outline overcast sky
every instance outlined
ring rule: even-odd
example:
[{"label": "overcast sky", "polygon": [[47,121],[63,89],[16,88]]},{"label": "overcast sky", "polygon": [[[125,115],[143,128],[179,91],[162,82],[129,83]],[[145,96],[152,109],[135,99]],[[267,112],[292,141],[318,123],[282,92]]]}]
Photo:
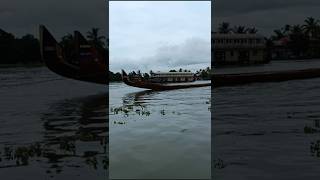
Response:
[{"label": "overcast sky", "polygon": [[272,33],[274,29],[278,29],[282,27],[286,24],[302,24],[305,18],[311,16],[315,18],[320,19],[320,0],[240,0],[216,0],[214,4],[214,8],[213,13],[214,21],[213,26],[216,27],[223,21],[230,22],[232,26],[237,25],[245,25],[249,27],[256,26],[261,34],[268,36]]},{"label": "overcast sky", "polygon": [[0,28],[12,33],[19,37],[28,33],[38,36],[38,24],[45,24],[49,29],[58,39],[62,36],[68,33],[73,33],[74,30],[78,30],[85,33],[93,27],[97,27],[101,29],[101,34],[105,35],[106,33],[107,20],[106,1],[104,0],[0,0]]},{"label": "overcast sky", "polygon": [[155,71],[159,70],[164,71],[176,68],[184,68],[193,69],[204,68],[210,66],[211,56],[210,44],[211,28],[211,1],[135,1],[131,2],[127,1],[111,1],[109,8],[109,22],[110,54],[110,71],[117,71],[124,69],[130,71],[139,69],[145,72],[149,72],[150,68]]}]

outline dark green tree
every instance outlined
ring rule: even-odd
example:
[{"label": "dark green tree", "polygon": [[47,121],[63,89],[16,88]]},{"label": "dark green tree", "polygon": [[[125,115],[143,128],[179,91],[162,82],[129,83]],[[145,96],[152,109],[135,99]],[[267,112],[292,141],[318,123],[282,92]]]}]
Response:
[{"label": "dark green tree", "polygon": [[319,27],[319,20],[316,20],[316,19],[312,17],[309,17],[304,21],[305,23],[302,27],[304,31],[308,37],[312,38],[316,37],[317,31]]},{"label": "dark green tree", "polygon": [[99,33],[99,28],[92,28],[90,32],[89,30],[87,33],[87,37],[89,41],[94,47],[99,48],[104,48],[105,46],[105,38],[106,40],[105,36],[100,36]]},{"label": "dark green tree", "polygon": [[219,25],[218,29],[218,33],[227,34],[231,32],[232,30],[232,28],[230,28],[230,23],[224,22],[223,22]]},{"label": "dark green tree", "polygon": [[247,32],[247,30],[245,26],[235,26],[232,30],[234,33],[239,34],[246,34]]}]

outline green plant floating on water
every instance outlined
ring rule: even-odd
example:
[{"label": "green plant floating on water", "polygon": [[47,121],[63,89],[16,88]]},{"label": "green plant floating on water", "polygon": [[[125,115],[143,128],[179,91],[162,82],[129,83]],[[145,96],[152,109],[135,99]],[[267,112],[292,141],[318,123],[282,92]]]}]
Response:
[{"label": "green plant floating on water", "polygon": [[[102,152],[98,152],[92,151],[93,152],[85,151],[84,155],[80,155],[76,154],[75,147],[75,142],[71,139],[66,137],[58,140],[60,142],[56,144],[50,144],[36,143],[29,145],[15,147],[11,146],[6,146],[1,150],[0,148],[0,162],[5,162],[4,165],[0,163],[0,168],[12,168],[29,165],[32,162],[43,162],[42,158],[46,158],[49,163],[55,163],[50,166],[50,169],[55,169],[55,171],[50,170],[46,170],[46,173],[51,174],[49,173],[56,172],[58,175],[62,170],[63,166],[57,164],[64,158],[70,158],[74,157],[79,158],[86,158],[86,164],[91,166],[96,170],[99,164],[97,160],[97,155],[105,154],[106,151]],[[101,160],[101,164],[105,170],[109,167],[106,163],[108,160],[107,156]],[[81,166],[75,165],[67,165],[70,167],[79,167]]]},{"label": "green plant floating on water", "polygon": [[97,157],[90,157],[86,159],[86,164],[87,164],[95,169],[97,169],[98,162],[96,158]]},{"label": "green plant floating on water", "polygon": [[165,115],[165,110],[164,109],[160,111],[160,113],[161,115]]},{"label": "green plant floating on water", "polygon": [[127,123],[124,121],[120,122],[122,121],[114,121],[114,124],[119,124],[122,125]]},{"label": "green plant floating on water", "polygon": [[97,137],[97,135],[89,131],[80,131],[79,134],[79,140],[84,141],[91,141],[96,139]]},{"label": "green plant floating on water", "polygon": [[72,152],[74,155],[76,152],[75,142],[69,141],[69,140],[65,138],[61,140],[59,147],[60,149],[65,151],[66,152]]},{"label": "green plant floating on water", "polygon": [[320,157],[320,140],[315,141],[317,142],[311,142],[310,147],[310,151],[312,155],[313,156]]},{"label": "green plant floating on water", "polygon": [[219,159],[215,159],[217,160],[214,160],[214,168],[217,169],[222,169],[226,167],[226,166],[223,160]]},{"label": "green plant floating on water", "polygon": [[111,113],[113,113],[115,115],[119,114],[123,114],[126,117],[128,117],[130,114],[133,115],[135,114],[143,116],[150,116],[151,114],[151,112],[144,108],[146,107],[142,106],[137,106],[135,109],[134,107],[130,105],[131,106],[123,106],[116,108],[112,108],[110,109]]}]

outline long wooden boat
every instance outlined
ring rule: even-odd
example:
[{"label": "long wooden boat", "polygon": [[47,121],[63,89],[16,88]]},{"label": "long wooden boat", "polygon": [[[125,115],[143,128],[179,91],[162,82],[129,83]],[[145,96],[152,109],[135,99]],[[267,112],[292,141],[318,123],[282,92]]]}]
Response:
[{"label": "long wooden boat", "polygon": [[130,80],[129,76],[127,74],[123,69],[122,71],[122,78],[124,83],[130,86],[147,89],[158,91],[163,90],[171,90],[176,89],[191,88],[200,87],[211,86],[211,83],[182,83],[176,84],[178,83],[173,84],[167,83],[164,84],[160,83],[155,83],[145,80]]},{"label": "long wooden boat", "polygon": [[[60,75],[65,77],[82,81],[104,84],[108,83],[107,55],[101,54],[95,47],[91,46],[85,38],[77,31],[74,32],[74,42],[75,40],[74,55],[72,58],[66,56],[66,52],[58,42],[55,39],[45,26],[41,25],[39,28],[40,32],[40,47],[42,59],[50,70]],[[303,79],[320,77],[320,68],[309,68],[311,69],[276,71],[245,73],[225,73],[213,74],[211,81],[214,88],[224,86],[230,86],[261,82],[275,82],[299,79]],[[130,80],[127,74],[123,70],[122,74],[123,82],[130,86],[147,89],[156,90],[166,90],[186,88],[211,86],[211,83],[194,83],[172,84],[166,84],[154,83],[147,81]]]},{"label": "long wooden boat", "polygon": [[279,71],[261,72],[247,73],[225,74],[214,74],[212,77],[213,87],[230,86],[262,82],[276,82],[292,80],[300,79],[304,79],[320,77],[320,68],[313,68],[311,69],[293,70]]},{"label": "long wooden boat", "polygon": [[88,43],[86,39],[82,36],[80,32],[76,31],[74,32],[75,48],[74,46],[73,56],[71,59],[66,57],[66,52],[47,29],[44,25],[40,25],[39,29],[40,33],[40,47],[41,55],[42,59],[50,70],[62,76],[69,78],[83,81],[96,83],[103,84],[107,84],[107,67],[106,58],[104,55],[100,55],[98,51]]}]

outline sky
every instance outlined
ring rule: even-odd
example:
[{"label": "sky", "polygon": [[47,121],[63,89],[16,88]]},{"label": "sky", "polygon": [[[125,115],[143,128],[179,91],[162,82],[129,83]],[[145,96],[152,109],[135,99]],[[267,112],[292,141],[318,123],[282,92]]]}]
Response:
[{"label": "sky", "polygon": [[273,32],[273,30],[278,29],[282,27],[287,24],[295,25],[296,24],[303,24],[303,22],[307,17],[311,16],[317,19],[320,19],[320,0],[240,0],[215,0],[213,8],[213,27],[215,28],[222,22],[227,22],[231,23],[232,27],[235,25],[245,25],[249,27],[256,27],[261,35],[270,36]]},{"label": "sky", "polygon": [[111,1],[109,5],[109,53],[110,51],[109,67],[111,71],[120,71],[122,68],[128,71],[139,70],[143,72],[156,71],[165,71],[182,68],[193,70],[210,67],[211,57],[211,2],[209,1],[115,1]]},{"label": "sky", "polygon": [[106,35],[107,17],[106,4],[106,0],[0,0],[0,28],[17,36],[20,37],[28,33],[38,37],[38,25],[43,24],[49,28],[49,29],[57,39],[68,33],[73,33],[74,30],[78,30],[84,34],[93,27],[100,28],[101,35]]},{"label": "sky", "polygon": [[[209,26],[210,12],[208,2],[163,2],[163,5],[151,5],[155,2],[111,2],[110,11],[111,18],[110,21],[111,26],[110,39],[111,52],[110,67],[113,69],[121,69],[124,65],[133,69],[139,68],[141,63],[144,68],[153,68],[151,65],[158,67],[166,68],[165,64],[172,66],[188,64],[191,67],[196,67],[192,59],[183,59],[184,51],[193,54],[187,57],[197,56],[200,64],[206,60],[207,54],[207,50],[201,47],[206,47],[208,24]],[[107,8],[105,0],[30,0],[26,1],[20,0],[0,0],[0,28],[12,33],[17,36],[20,37],[28,33],[38,36],[38,24],[45,24],[57,39],[76,30],[85,33],[93,27],[97,27],[101,29],[101,35],[106,34],[108,22],[107,17]],[[320,0],[214,0],[213,7],[213,21],[212,25],[215,29],[221,22],[225,21],[230,22],[232,26],[239,25],[253,26],[258,28],[260,34],[267,36],[271,35],[274,29],[280,28],[286,24],[297,24],[302,23],[306,17],[312,16],[320,20]],[[197,47],[191,46],[196,43]],[[171,59],[167,57],[171,55]]]}]

